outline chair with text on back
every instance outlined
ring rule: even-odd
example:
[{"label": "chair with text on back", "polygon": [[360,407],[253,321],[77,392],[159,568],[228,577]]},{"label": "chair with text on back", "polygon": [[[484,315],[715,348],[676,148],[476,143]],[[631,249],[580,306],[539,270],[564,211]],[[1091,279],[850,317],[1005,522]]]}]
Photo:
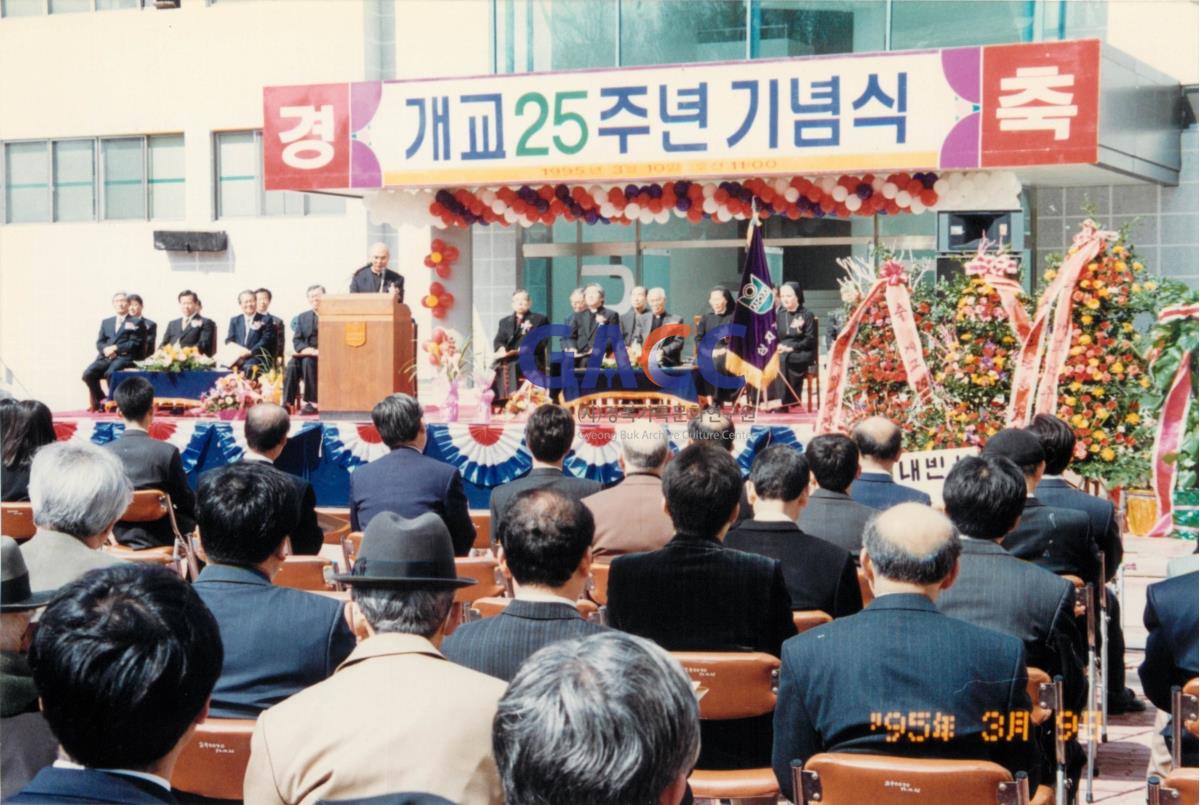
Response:
[{"label": "chair with text on back", "polygon": [[36,532],[36,526],[33,521],[32,504],[28,502],[7,502],[0,505],[0,534],[11,537],[18,542],[23,542],[31,538]]},{"label": "chair with text on back", "polygon": [[1173,769],[1166,777],[1152,776],[1147,780],[1148,805],[1195,805],[1200,799],[1200,781],[1196,767],[1181,766],[1181,744],[1184,731],[1196,736],[1198,729],[1197,714],[1198,704],[1197,695],[1200,690],[1197,679],[1193,678],[1181,688],[1175,685],[1172,689],[1171,734],[1172,740],[1171,752]]},{"label": "chair with text on back", "polygon": [[119,544],[112,532],[103,550],[126,561],[141,562],[169,567],[176,571],[182,578],[189,578],[189,554],[188,543],[180,532],[174,513],[174,509],[169,494],[155,489],[134,491],[132,500],[120,519],[125,523],[156,522],[167,517],[174,540],[173,545],[134,549]]},{"label": "chair with text on back", "polygon": [[804,793],[794,800],[798,803],[818,803],[822,805],[910,805],[914,803],[995,803],[999,805],[1027,805],[1029,801],[1028,782],[1022,771],[1015,780],[1008,770],[994,762],[978,760],[918,758],[854,753],[822,753],[809,758],[806,763],[793,762],[792,773],[794,791]]},{"label": "chair with text on back", "polygon": [[243,797],[243,780],[250,755],[251,738],[255,724],[253,719],[210,719],[200,723],[180,754],[175,766],[171,781],[172,788],[208,799],[241,801]]},{"label": "chair with text on back", "polygon": [[285,559],[282,567],[272,580],[273,585],[314,592],[332,590],[336,589],[336,585],[328,579],[329,575],[337,570],[332,561],[324,556],[316,555],[290,555]]},{"label": "chair with text on back", "polygon": [[[671,652],[698,688],[700,720],[727,720],[748,718],[770,714],[775,708],[780,660],[770,654],[759,652]],[[772,768],[768,766],[760,768],[725,770],[693,770],[688,781],[695,797],[709,799],[749,799],[764,798],[773,803],[779,796],[779,787]]]}]

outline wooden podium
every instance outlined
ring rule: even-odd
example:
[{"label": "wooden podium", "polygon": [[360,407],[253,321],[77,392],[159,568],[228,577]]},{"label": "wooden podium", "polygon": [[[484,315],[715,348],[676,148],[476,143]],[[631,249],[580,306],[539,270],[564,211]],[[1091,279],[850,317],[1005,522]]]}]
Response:
[{"label": "wooden podium", "polygon": [[319,338],[318,383],[321,414],[366,416],[381,399],[395,392],[401,392],[416,396],[416,327],[408,307],[393,300],[389,294],[323,295],[319,309]]}]

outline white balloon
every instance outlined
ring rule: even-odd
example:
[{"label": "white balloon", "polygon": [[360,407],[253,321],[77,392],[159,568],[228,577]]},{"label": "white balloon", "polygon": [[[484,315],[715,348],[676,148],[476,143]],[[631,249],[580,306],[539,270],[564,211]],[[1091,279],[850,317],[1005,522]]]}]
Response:
[{"label": "white balloon", "polygon": [[941,196],[945,194],[950,188],[950,183],[944,178],[939,178],[934,184],[933,189]]},{"label": "white balloon", "polygon": [[520,225],[525,228],[529,228],[533,225],[533,221],[526,217],[522,216],[520,219]]},{"label": "white balloon", "polygon": [[705,199],[709,199],[713,197],[717,189],[716,185],[712,183],[705,183],[702,187],[702,194]]},{"label": "white balloon", "polygon": [[721,222],[727,222],[731,220],[732,216],[728,209],[721,207],[716,212],[717,219]]},{"label": "white balloon", "polygon": [[716,214],[720,208],[720,207],[714,198],[705,198],[702,207],[703,211],[709,215]]},{"label": "white balloon", "polygon": [[905,208],[909,207],[912,201],[912,195],[906,190],[898,192],[895,196],[895,201],[900,207]]},{"label": "white balloon", "polygon": [[688,212],[677,207],[673,207],[673,211],[676,217],[682,218],[686,218]]},{"label": "white balloon", "polygon": [[880,192],[886,183],[886,180],[882,177],[877,176],[872,179],[871,185],[874,192]]},{"label": "white balloon", "polygon": [[510,224],[517,222],[520,217],[516,211],[510,208],[503,210],[504,219]]},{"label": "white balloon", "polygon": [[655,222],[655,214],[647,208],[641,211],[638,217],[639,221],[643,224],[649,224]]},{"label": "white balloon", "polygon": [[501,214],[507,209],[506,203],[500,199],[496,199],[490,203],[490,207],[494,213]]},{"label": "white balloon", "polygon": [[790,203],[795,203],[798,199],[800,194],[798,189],[794,187],[788,186],[784,192],[784,198]]},{"label": "white balloon", "polygon": [[608,202],[605,202],[600,205],[599,209],[600,215],[606,218],[611,218],[616,214],[616,210],[615,206]]},{"label": "white balloon", "polygon": [[837,185],[832,189],[831,194],[833,199],[838,202],[842,202],[846,200],[849,194],[847,189],[841,185]]},{"label": "white balloon", "polygon": [[885,199],[894,199],[897,195],[899,189],[895,183],[889,182],[885,182],[881,188],[881,192]]},{"label": "white balloon", "polygon": [[920,214],[925,212],[926,208],[922,201],[918,198],[914,198],[911,200],[910,211],[914,214]]},{"label": "white balloon", "polygon": [[788,186],[788,179],[781,177],[777,177],[773,183],[773,188],[776,193],[784,193]]},{"label": "white balloon", "polygon": [[862,206],[862,200],[859,196],[856,195],[850,196],[845,199],[845,207],[852,212],[858,211]]},{"label": "white balloon", "polygon": [[670,209],[663,209],[658,213],[653,215],[653,219],[656,223],[665,224],[669,222],[671,217]]},{"label": "white balloon", "polygon": [[632,220],[640,215],[641,209],[640,205],[635,202],[626,205],[625,210],[625,215]]},{"label": "white balloon", "polygon": [[821,188],[823,192],[827,194],[832,192],[837,185],[836,179],[831,176],[828,175],[820,177],[818,184]]}]

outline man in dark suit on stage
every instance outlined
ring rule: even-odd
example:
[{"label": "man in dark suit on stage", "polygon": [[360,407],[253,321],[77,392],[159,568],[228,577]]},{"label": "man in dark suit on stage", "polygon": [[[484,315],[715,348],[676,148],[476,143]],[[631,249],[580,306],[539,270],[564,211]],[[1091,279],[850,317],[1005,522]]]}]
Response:
[{"label": "man in dark suit on stage", "polygon": [[151,355],[155,350],[155,344],[157,340],[157,323],[143,315],[144,302],[140,294],[132,293],[127,296],[129,304],[129,315],[135,318],[141,318],[146,332],[142,353],[139,359],[143,360]]},{"label": "man in dark suit on stage", "polygon": [[286,404],[294,404],[300,396],[300,381],[304,384],[302,414],[316,414],[318,379],[318,361],[319,306],[326,289],[321,285],[311,285],[306,291],[306,296],[311,309],[298,314],[292,321],[293,343],[294,352],[285,372],[283,399]]},{"label": "man in dark suit on stage", "polygon": [[854,560],[847,550],[802,532],[795,523],[809,498],[809,467],[801,452],[788,445],[772,445],[756,456],[748,483],[750,500],[754,510],[754,518],[743,522],[728,533],[725,539],[726,547],[769,557],[780,561],[793,610],[820,610],[836,618],[862,610],[862,600]]},{"label": "man in dark suit on stage", "polygon": [[412,396],[398,393],[384,398],[372,410],[372,420],[383,442],[391,452],[355,470],[350,477],[350,513],[352,530],[362,531],[377,513],[386,510],[410,519],[432,511],[444,521],[450,534],[456,556],[467,556],[475,540],[475,528],[470,516],[461,476],[455,467],[423,455],[427,434],[421,406]]},{"label": "man in dark suit on stage", "polygon": [[[612,560],[608,590],[609,625],[651,639],[671,651],[756,651],[779,655],[783,641],[796,633],[782,568],[777,560],[727,548],[721,542],[736,516],[742,475],[730,454],[713,446],[693,445],[683,449],[667,466],[663,480],[664,498],[677,535],[658,551],[621,555]],[[770,755],[771,724],[769,715],[755,718],[702,722],[702,749],[698,767],[708,769],[746,768],[765,765]]]},{"label": "man in dark suit on stage", "polygon": [[[784,643],[776,710],[773,767],[784,796],[793,799],[791,764],[824,752],[854,752],[987,760],[1030,775],[1031,788],[1038,783],[1035,744],[1002,729],[999,739],[990,733],[984,714],[999,713],[1007,724],[1010,714],[1030,710],[1024,647],[1017,638],[945,616],[935,607],[940,593],[955,584],[960,543],[949,520],[929,507],[906,502],[881,513],[867,528],[861,562],[876,597],[862,612],[816,627]],[[899,712],[922,721],[938,739],[918,743],[895,739],[885,714]]]},{"label": "man in dark suit on stage", "polygon": [[296,491],[285,474],[259,462],[242,462],[206,472],[199,487],[198,519],[201,543],[208,561],[193,586],[218,621],[225,658],[212,696],[211,715],[217,718],[255,718],[264,710],[307,687],[328,678],[356,645],[342,601],[270,583],[290,553],[289,536],[297,533]]},{"label": "man in dark suit on stage", "polygon": [[[665,325],[683,323],[682,317],[666,312],[666,295],[664,289],[656,287],[648,291],[647,298],[650,309],[640,315],[637,320],[637,328],[634,335],[634,341],[644,345],[655,330]],[[675,367],[681,364],[682,351],[685,343],[684,338],[677,336],[672,336],[659,341],[660,358],[659,362],[662,367]]]},{"label": "man in dark suit on stage", "polygon": [[563,473],[563,463],[573,444],[575,433],[575,420],[566,408],[548,403],[540,406],[530,415],[525,427],[525,444],[533,458],[533,466],[528,474],[494,488],[490,498],[490,505],[493,541],[501,541],[502,528],[507,519],[505,512],[508,504],[517,494],[526,490],[549,487],[575,500],[580,500],[601,490],[602,486],[599,482]]},{"label": "man in dark suit on stage", "polygon": [[172,344],[182,347],[195,347],[203,354],[210,357],[216,353],[217,334],[215,322],[199,314],[200,300],[192,290],[184,290],[179,293],[177,298],[180,305],[181,317],[168,323],[161,346]]},{"label": "man in dark suit on stage", "polygon": [[273,465],[275,461],[283,451],[288,441],[291,420],[283,407],[270,403],[260,403],[247,410],[244,432],[248,449],[242,458],[242,462],[263,464],[281,473],[294,487],[298,517],[294,529],[289,532],[292,554],[313,555],[318,553],[324,541],[324,535],[318,523],[315,511],[316,502],[315,493],[309,481],[296,475],[284,472]]},{"label": "man in dark suit on stage", "polygon": [[[1011,555],[999,543],[1020,519],[1027,493],[1024,477],[1015,463],[995,455],[960,459],[946,478],[943,495],[947,515],[958,530],[962,541],[958,580],[937,599],[938,608],[943,614],[1016,637],[1024,643],[1027,664],[1045,671],[1050,677],[1063,676],[1066,709],[1078,713],[1085,708],[1086,688],[1085,667],[1086,646],[1074,620],[1074,585],[1042,568]],[[1052,779],[1054,763],[1054,725],[1051,719],[1041,727],[1042,779]],[[1083,761],[1077,740],[1070,741],[1069,777],[1076,780]]]},{"label": "man in dark suit on stage", "polygon": [[[531,311],[531,297],[526,289],[516,289],[512,295],[513,314],[502,318],[499,323],[497,333],[493,341],[496,375],[494,386],[497,401],[507,400],[519,387],[524,378],[520,365],[519,350],[527,335],[535,329],[549,323],[544,315]],[[534,355],[535,363],[540,371],[544,373],[548,364],[549,342],[547,337],[537,344]]]},{"label": "man in dark suit on stage", "polygon": [[859,462],[857,445],[848,437],[841,434],[825,434],[816,437],[806,446],[805,453],[810,469],[820,488],[810,494],[809,501],[798,521],[799,527],[806,533],[832,543],[856,555],[861,548],[862,533],[867,523],[879,511],[855,501],[847,494],[852,483],[859,475]]},{"label": "man in dark suit on stage", "polygon": [[859,451],[860,457],[861,473],[851,486],[849,493],[852,499],[861,504],[882,510],[903,502],[914,502],[930,505],[931,499],[926,493],[894,482],[892,471],[901,454],[902,433],[899,427],[886,418],[877,416],[864,419],[855,426],[851,435]]},{"label": "man in dark suit on stage", "polygon": [[[1145,657],[1138,671],[1147,698],[1159,709],[1169,713],[1171,709],[1171,686],[1181,686],[1198,675],[1198,633],[1200,626],[1197,590],[1200,583],[1200,574],[1192,572],[1150,585],[1147,589],[1144,622],[1148,632]],[[1197,738],[1184,730],[1181,751],[1182,766],[1196,767],[1198,762]],[[1171,735],[1168,729],[1163,735]]]},{"label": "man in dark suit on stage", "polygon": [[234,343],[247,350],[235,363],[246,375],[252,375],[254,371],[263,372],[269,371],[274,363],[277,334],[269,316],[257,312],[257,301],[255,292],[248,289],[239,293],[238,301],[243,313],[231,318],[225,343]]},{"label": "man in dark suit on stage", "polygon": [[276,363],[282,358],[286,341],[285,325],[282,319],[269,313],[269,308],[273,300],[272,292],[264,286],[255,290],[256,304],[256,310],[270,321],[271,325],[275,332],[275,343],[273,353]]},{"label": "man in dark suit on stage", "polygon": [[104,395],[100,385],[101,378],[111,383],[111,377],[113,373],[130,367],[141,355],[144,349],[146,333],[142,319],[130,315],[128,297],[124,292],[118,292],[111,298],[115,316],[102,320],[96,343],[97,357],[84,371],[82,378],[89,390],[89,411],[98,411]]},{"label": "man in dark suit on stage", "polygon": [[[1106,498],[1086,493],[1072,486],[1062,475],[1072,458],[1076,442],[1075,434],[1069,425],[1053,415],[1039,413],[1026,428],[1038,438],[1046,457],[1046,470],[1035,490],[1036,498],[1051,507],[1080,511],[1088,515],[1090,536],[1105,558],[1105,583],[1113,579],[1123,558],[1123,546],[1114,504]],[[1144,710],[1144,705],[1126,685],[1124,659],[1125,641],[1119,600],[1111,589],[1105,588],[1104,592],[1110,620],[1108,637],[1110,713],[1121,713],[1130,710],[1137,712]]]},{"label": "man in dark suit on stage", "polygon": [[632,345],[636,337],[639,318],[647,309],[647,289],[641,286],[636,286],[631,291],[631,308],[620,315],[619,319],[623,338],[626,346]]},{"label": "man in dark suit on stage", "polygon": [[[563,323],[567,328],[573,330],[575,316],[587,310],[584,298],[584,288],[576,288],[569,294],[569,300],[572,310],[572,312],[566,316]],[[560,339],[562,351],[575,350],[576,348],[575,343],[571,335],[569,335]]]},{"label": "man in dark suit on stage", "polygon": [[[188,535],[195,527],[194,516],[195,499],[183,469],[179,450],[169,443],[152,438],[148,432],[153,419],[154,390],[150,383],[139,375],[123,381],[114,392],[115,402],[125,422],[124,432],[119,438],[102,446],[119,458],[130,481],[136,490],[155,489],[169,494],[175,513],[175,519],[182,535]],[[169,517],[165,516],[156,521],[145,523],[118,522],[112,529],[116,539],[122,544],[135,548],[143,548],[173,544],[174,538]]]},{"label": "man in dark suit on stage", "polygon": [[14,803],[175,803],[170,783],[177,756],[208,713],[208,700],[223,663],[222,637],[214,619],[190,585],[166,569],[125,563],[88,574],[62,589],[42,615],[31,648],[31,663],[44,717],[69,760],[41,770],[25,788],[5,800]]},{"label": "man in dark suit on stage", "polygon": [[619,315],[614,311],[604,307],[604,289],[597,284],[587,285],[584,291],[585,310],[573,314],[570,340],[576,351],[577,358],[584,366],[594,346],[595,339],[601,326],[613,325],[619,327]]},{"label": "man in dark suit on stage", "polygon": [[594,527],[592,515],[583,504],[553,489],[532,489],[519,493],[508,508],[499,555],[500,567],[513,578],[516,598],[497,616],[461,626],[443,642],[442,651],[450,661],[510,682],[525,659],[549,643],[599,632],[604,628],[584,621],[575,604],[587,585],[592,560],[590,548]]},{"label": "man in dark suit on stage", "polygon": [[390,293],[402,304],[404,300],[404,277],[388,268],[390,252],[386,244],[378,242],[371,246],[370,262],[356,271],[352,278],[349,289],[349,293]]}]

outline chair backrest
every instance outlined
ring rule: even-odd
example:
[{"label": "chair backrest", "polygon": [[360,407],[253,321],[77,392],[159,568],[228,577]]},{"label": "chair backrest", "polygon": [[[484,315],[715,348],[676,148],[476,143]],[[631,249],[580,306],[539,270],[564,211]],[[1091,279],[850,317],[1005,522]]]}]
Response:
[{"label": "chair backrest", "polygon": [[799,634],[820,625],[830,622],[833,618],[827,613],[821,610],[793,610],[792,614],[794,623]]},{"label": "chair backrest", "polygon": [[873,601],[874,595],[863,569],[860,566],[857,570],[857,574],[861,597],[864,607]]},{"label": "chair backrest", "polygon": [[1200,708],[1200,678],[1193,678],[1185,684],[1182,691],[1184,698],[1182,703],[1183,711],[1182,716],[1183,728],[1193,736],[1200,736],[1200,721],[1197,717],[1197,712]]},{"label": "chair backrest", "polygon": [[358,552],[360,551],[363,536],[363,532],[359,531],[351,531],[345,533],[341,539],[341,543],[345,565],[347,572],[351,572]]},{"label": "chair backrest", "polygon": [[493,597],[501,595],[505,589],[502,579],[498,578],[498,563],[493,557],[486,555],[474,557],[457,557],[455,561],[457,576],[471,578],[478,582],[474,585],[456,588],[454,601],[469,604],[483,597]]},{"label": "chair backrest", "polygon": [[214,799],[239,800],[243,799],[243,780],[250,755],[250,744],[255,721],[251,719],[209,719],[199,724],[180,754],[171,779],[173,788]]},{"label": "chair backrest", "polygon": [[1051,679],[1048,673],[1036,667],[1027,667],[1027,691],[1032,703],[1031,721],[1036,724],[1041,724],[1052,714],[1052,710],[1041,706],[1041,686],[1051,684]]},{"label": "chair backrest", "polygon": [[476,536],[472,547],[477,549],[484,550],[488,549],[491,545],[491,515],[489,510],[485,509],[473,509],[469,511],[469,515],[476,529]]},{"label": "chair backrest", "polygon": [[154,522],[166,516],[170,510],[170,504],[168,495],[160,490],[150,489],[135,491],[131,502],[120,519],[126,522]]},{"label": "chair backrest", "polygon": [[332,566],[332,561],[323,556],[301,555],[293,555],[286,558],[280,572],[272,579],[273,585],[311,591],[320,591],[332,589],[333,585],[326,580],[326,569]]},{"label": "chair backrest", "polygon": [[1200,780],[1197,776],[1196,769],[1191,767],[1175,768],[1165,779],[1153,774],[1147,780],[1147,805],[1196,805],[1200,796]]},{"label": "chair backrest", "polygon": [[701,720],[723,720],[753,717],[773,712],[775,707],[778,672],[781,663],[778,658],[764,652],[671,652],[697,687]]},{"label": "chair backrest", "polygon": [[1028,802],[1028,782],[1023,775],[1015,781],[1007,769],[991,761],[900,757],[852,753],[822,753],[809,758],[802,769],[793,765],[793,780],[796,792],[795,802],[818,802],[822,805],[844,805],[866,803],[873,805],[911,805],[915,803],[996,803],[1000,805],[1018,805]]},{"label": "chair backrest", "polygon": [[35,534],[36,527],[33,521],[32,504],[27,502],[11,502],[0,504],[0,533],[19,541],[27,540]]},{"label": "chair backrest", "polygon": [[609,573],[610,568],[609,564],[600,562],[594,562],[591,566],[590,574],[592,583],[591,585],[590,596],[595,602],[603,606],[607,604],[607,592]]},{"label": "chair backrest", "polygon": [[[515,599],[506,597],[494,596],[485,596],[471,601],[471,608],[474,619],[486,619],[500,614]],[[597,612],[598,608],[596,604],[585,599],[576,600],[576,607],[582,617],[587,619]]]}]

